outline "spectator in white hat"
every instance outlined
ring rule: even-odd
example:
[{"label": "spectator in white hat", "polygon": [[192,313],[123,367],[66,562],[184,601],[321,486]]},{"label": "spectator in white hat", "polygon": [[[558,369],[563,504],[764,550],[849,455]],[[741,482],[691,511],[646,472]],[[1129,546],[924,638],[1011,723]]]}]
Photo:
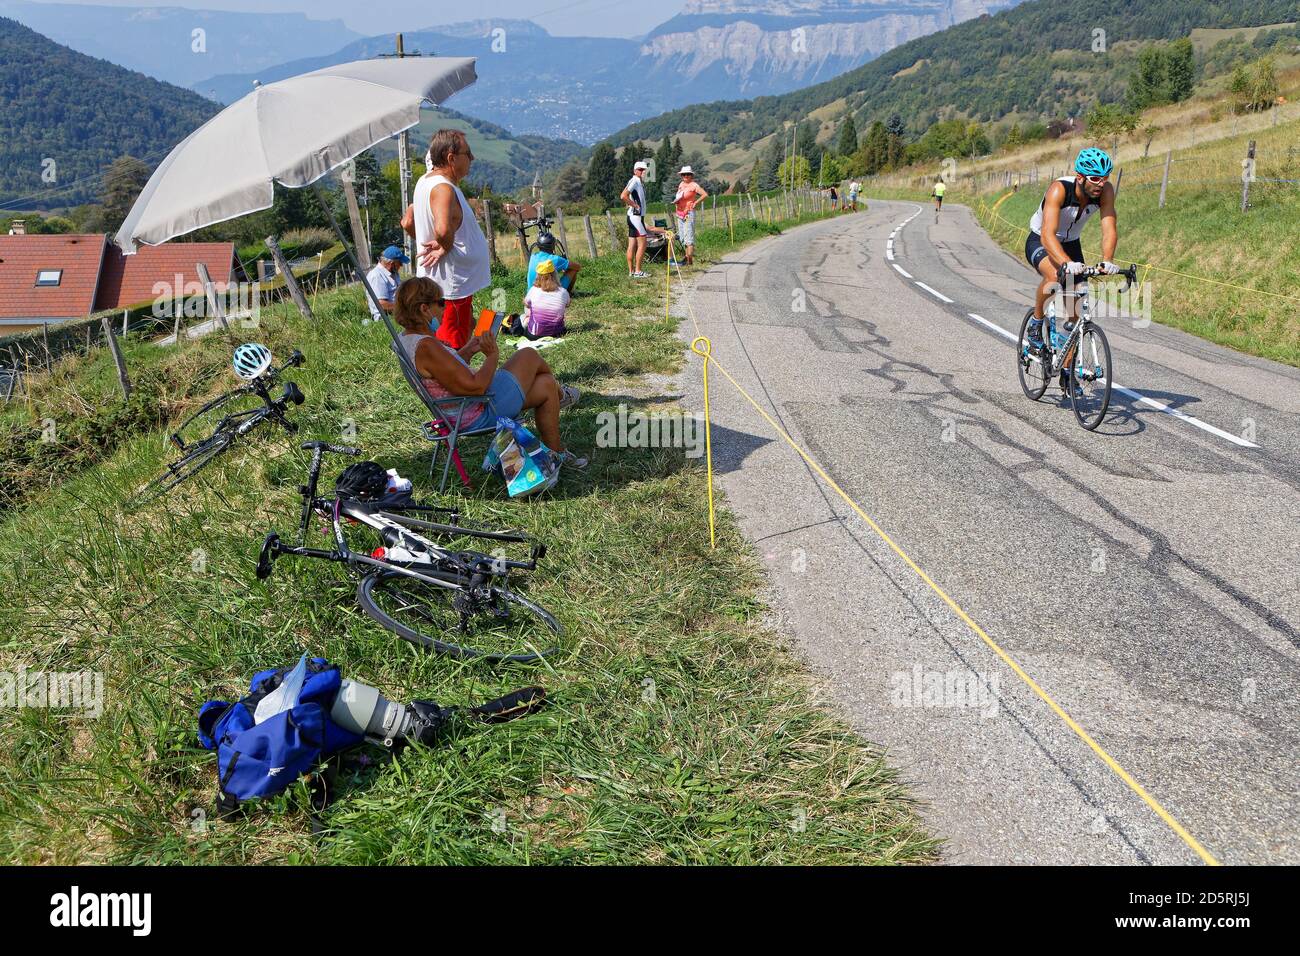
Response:
[{"label": "spectator in white hat", "polygon": [[627,208],[627,224],[629,236],[627,250],[627,261],[630,278],[646,278],[647,274],[642,271],[642,261],[645,253],[648,230],[644,218],[647,206],[647,194],[642,178],[649,165],[644,161],[636,161],[633,174],[620,197]]},{"label": "spectator in white hat", "polygon": [[680,171],[681,181],[675,196],[675,206],[679,240],[684,249],[686,265],[693,265],[695,239],[694,234],[695,206],[710,195],[697,183],[691,165],[684,165]]}]

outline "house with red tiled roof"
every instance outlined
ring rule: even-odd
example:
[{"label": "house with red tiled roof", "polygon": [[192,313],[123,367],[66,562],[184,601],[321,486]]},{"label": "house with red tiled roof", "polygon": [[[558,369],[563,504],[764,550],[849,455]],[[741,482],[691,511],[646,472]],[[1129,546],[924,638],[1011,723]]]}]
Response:
[{"label": "house with red tiled roof", "polygon": [[237,262],[233,243],[169,243],[159,246],[141,246],[137,253],[127,257],[103,235],[65,235],[0,235],[0,336],[84,318],[95,312],[131,308],[158,300],[193,295],[201,288],[196,263],[204,263],[218,292],[236,277]]},{"label": "house with red tiled roof", "polygon": [[57,323],[84,318],[93,313],[107,241],[105,235],[0,235],[0,335]]}]

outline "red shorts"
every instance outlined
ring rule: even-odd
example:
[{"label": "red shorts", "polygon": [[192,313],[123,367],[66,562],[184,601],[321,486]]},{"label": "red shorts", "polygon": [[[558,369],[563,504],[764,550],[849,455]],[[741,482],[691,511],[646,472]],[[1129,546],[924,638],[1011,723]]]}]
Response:
[{"label": "red shorts", "polygon": [[457,300],[447,299],[436,337],[454,349],[459,349],[469,341],[474,324],[472,295]]}]

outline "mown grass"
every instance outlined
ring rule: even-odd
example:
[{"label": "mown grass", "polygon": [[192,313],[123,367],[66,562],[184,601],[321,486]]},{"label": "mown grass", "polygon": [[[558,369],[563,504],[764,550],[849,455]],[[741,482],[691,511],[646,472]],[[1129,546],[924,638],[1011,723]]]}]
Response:
[{"label": "mown grass", "polygon": [[[361,293],[350,289],[318,297],[313,327],[280,307],[265,310],[257,335],[283,355],[295,344],[309,361],[292,375],[307,394],[295,440],[268,431],[233,451],[159,506],[124,515],[121,500],[160,465],[164,431],[126,432],[48,479],[0,524],[0,547],[13,559],[0,566],[0,671],[101,671],[106,685],[102,717],[45,709],[0,709],[0,858],[9,862],[218,863],[912,863],[932,860],[935,850],[905,792],[879,753],[818,704],[817,688],[782,638],[764,623],[760,567],[727,513],[721,512],[718,550],[709,550],[704,470],[677,449],[594,449],[587,475],[569,474],[543,499],[511,503],[497,480],[476,472],[473,491],[452,493],[472,519],[527,529],[551,547],[528,590],[565,625],[561,656],[542,667],[490,668],[428,655],[376,626],[355,605],[352,585],[335,566],[283,558],[267,583],[252,573],[263,533],[293,528],[306,455],[295,447],[303,438],[345,439],[426,487],[426,454],[416,433],[420,410],[395,369],[383,327],[360,325]],[[302,786],[232,822],[206,819],[215,791],[215,760],[195,740],[195,714],[204,699],[239,697],[255,669],[294,661],[306,649],[392,696],[465,704],[534,682],[546,685],[553,703],[541,712],[499,727],[457,726],[441,746],[348,765],[320,835],[313,835]],[[571,335],[544,354],[562,379],[584,389],[584,402],[564,415],[566,442],[592,450],[598,413],[624,404],[652,412],[668,407],[651,379],[681,369],[681,348],[663,311],[662,265],[654,282],[628,283],[622,261],[611,257],[589,265],[571,311]],[[167,383],[159,405],[168,421],[228,385],[228,344],[214,335],[179,352],[133,342],[127,360]],[[113,382],[98,355],[61,367],[10,420],[31,430],[50,417],[62,431],[87,406],[111,406]],[[700,258],[716,259],[730,246],[721,230],[700,230]],[[519,271],[500,270],[496,280],[515,302],[523,290]],[[737,230],[738,244],[769,231],[748,223]],[[473,469],[482,445],[465,454]]]}]

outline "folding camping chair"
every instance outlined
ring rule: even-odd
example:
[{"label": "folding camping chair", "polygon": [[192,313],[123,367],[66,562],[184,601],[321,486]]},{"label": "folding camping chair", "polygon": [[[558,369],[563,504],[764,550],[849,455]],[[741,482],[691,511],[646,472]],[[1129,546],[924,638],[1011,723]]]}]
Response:
[{"label": "folding camping chair", "polygon": [[[447,454],[438,488],[439,493],[444,492],[451,464],[454,460],[463,485],[470,488],[470,479],[459,454],[458,443],[461,438],[495,433],[496,414],[491,399],[485,396],[455,396],[436,398],[428,394],[418,373],[395,341],[391,346],[408,384],[422,401],[432,417],[431,421],[421,424],[421,431],[424,438],[433,444],[433,453],[430,460],[429,475],[431,481],[439,453],[446,447]],[[461,428],[461,423],[467,404],[485,401],[491,414],[486,420],[488,424],[472,429]]]}]

